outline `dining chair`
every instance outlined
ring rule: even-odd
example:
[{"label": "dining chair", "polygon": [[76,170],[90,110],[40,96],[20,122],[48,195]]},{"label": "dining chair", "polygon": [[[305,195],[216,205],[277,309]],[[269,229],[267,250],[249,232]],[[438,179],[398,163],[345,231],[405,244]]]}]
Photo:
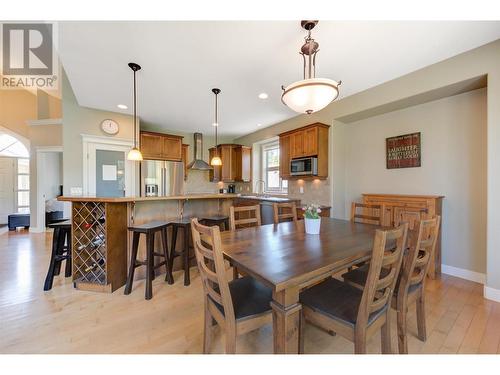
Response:
[{"label": "dining chair", "polygon": [[[425,286],[426,276],[433,258],[438,237],[440,222],[440,215],[434,218],[419,221],[414,231],[409,231],[408,237],[414,237],[414,245],[410,246],[408,252],[404,257],[403,263],[391,303],[392,308],[397,311],[398,346],[400,354],[408,354],[407,329],[407,314],[408,306],[411,302],[416,301],[416,305],[418,338],[422,341],[426,341],[425,298]],[[369,274],[369,267],[366,265],[349,272],[343,275],[344,281],[358,288],[363,289]],[[381,271],[381,276],[389,274],[389,270],[383,267]],[[412,235],[412,232],[417,233]]]},{"label": "dining chair", "polygon": [[220,230],[218,226],[209,227],[199,224],[198,220],[195,218],[191,220],[192,235],[196,259],[204,291],[204,330],[203,353],[209,353],[214,321],[225,331],[225,352],[234,354],[236,350],[236,337],[259,328],[271,322],[272,316],[270,303],[272,299],[272,290],[249,276],[242,277],[228,282],[221,246]]},{"label": "dining chair", "polygon": [[235,230],[242,227],[259,226],[261,225],[260,205],[255,205],[251,206],[242,206],[238,207],[230,206],[230,230]]},{"label": "dining chair", "polygon": [[365,223],[369,224],[373,224],[381,226],[384,225],[384,216],[385,206],[377,204],[366,204],[362,203],[352,202],[351,209],[351,214],[350,218],[352,222]]},{"label": "dining chair", "polygon": [[[364,291],[347,283],[334,278],[330,278],[300,293],[300,300],[302,307],[300,318],[299,348],[300,352],[304,352],[304,322],[308,321],[328,332],[334,332],[353,342],[356,354],[366,353],[366,342],[381,328],[381,338],[382,354],[391,353],[390,312],[389,307],[400,270],[407,237],[408,224],[406,223],[397,228],[389,230],[376,230],[369,269]],[[381,275],[381,268],[389,270],[387,274]]]},{"label": "dining chair", "polygon": [[290,221],[297,222],[297,210],[295,202],[288,203],[273,203],[273,216],[274,224],[277,224],[283,221]]}]

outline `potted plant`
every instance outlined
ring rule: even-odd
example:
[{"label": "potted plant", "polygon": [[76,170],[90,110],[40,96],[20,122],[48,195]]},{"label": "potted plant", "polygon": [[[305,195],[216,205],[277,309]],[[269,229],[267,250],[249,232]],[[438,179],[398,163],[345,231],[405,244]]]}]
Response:
[{"label": "potted plant", "polygon": [[322,212],[318,205],[312,204],[305,207],[303,207],[304,213],[305,226],[305,230],[307,234],[319,234],[320,230],[321,217],[318,214]]}]

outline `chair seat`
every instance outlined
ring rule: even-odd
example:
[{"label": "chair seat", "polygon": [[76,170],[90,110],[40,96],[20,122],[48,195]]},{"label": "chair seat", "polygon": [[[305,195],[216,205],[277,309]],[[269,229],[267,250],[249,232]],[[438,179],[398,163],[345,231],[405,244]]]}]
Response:
[{"label": "chair seat", "polygon": [[201,218],[201,220],[216,221],[224,221],[229,219],[229,217],[224,215],[214,215],[212,216],[205,216]]},{"label": "chair seat", "polygon": [[72,226],[71,220],[64,220],[66,221],[62,221],[49,224],[48,227],[53,228],[58,228],[56,227],[63,228],[67,228],[71,229],[71,224]]},{"label": "chair seat", "polygon": [[[363,286],[366,284],[369,268],[369,264],[366,264],[360,267],[343,274],[342,277],[345,280],[358,285]],[[408,293],[409,294],[417,290],[418,290],[421,285],[420,283],[409,286]],[[402,276],[399,276],[397,281],[393,295],[397,296],[399,288],[399,284]],[[380,276],[381,278],[387,276],[389,272],[387,269],[382,268]]]},{"label": "chair seat", "polygon": [[[247,317],[264,313],[271,310],[270,302],[272,301],[272,290],[254,279],[254,278],[248,276],[236,279],[229,282],[229,287],[233,304],[234,313],[236,319],[241,319]],[[223,306],[213,301],[222,314],[224,314]]]},{"label": "chair seat", "polygon": [[152,231],[159,230],[169,225],[169,222],[163,221],[152,221],[146,223],[132,226],[128,227],[128,230],[136,232],[144,233]]},{"label": "chair seat", "polygon": [[[357,316],[362,296],[362,291],[346,283],[333,278],[330,278],[306,290],[300,294],[300,302],[313,310],[352,327],[356,324]],[[379,310],[370,314],[368,321],[368,326],[387,310],[387,305]]]},{"label": "chair seat", "polygon": [[191,223],[191,218],[185,217],[183,218],[182,218],[170,220],[169,224],[171,225],[182,226],[189,226]]}]

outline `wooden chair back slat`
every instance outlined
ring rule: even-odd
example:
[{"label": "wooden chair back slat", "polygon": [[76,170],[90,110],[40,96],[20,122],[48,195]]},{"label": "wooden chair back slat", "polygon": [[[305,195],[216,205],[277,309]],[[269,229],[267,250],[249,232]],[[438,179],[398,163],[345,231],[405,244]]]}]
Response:
[{"label": "wooden chair back slat", "polygon": [[242,227],[259,226],[261,225],[260,205],[255,205],[253,206],[244,206],[238,207],[230,206],[230,216],[229,218],[230,222],[230,229],[234,230],[238,229]]},{"label": "wooden chair back slat", "polygon": [[[409,286],[423,283],[433,258],[439,232],[440,216],[436,216],[436,218],[424,220],[420,220],[417,240],[415,246],[410,247],[407,261],[403,270],[401,284],[404,282]],[[400,288],[405,286],[404,285],[400,285]]]},{"label": "wooden chair back slat", "polygon": [[275,225],[285,220],[291,219],[295,222],[297,222],[297,210],[295,202],[288,203],[273,203],[273,219]]},{"label": "wooden chair back slat", "polygon": [[[191,224],[193,243],[196,259],[202,282],[205,295],[223,307],[225,320],[235,321],[234,312],[223,255],[221,245],[220,230],[218,226],[208,227],[200,224],[196,218],[192,218]],[[211,246],[210,250],[204,245]]]},{"label": "wooden chair back slat", "polygon": [[428,212],[428,208],[416,207],[397,207],[397,206],[393,208],[394,215],[394,224],[393,222],[394,227],[398,227],[401,223],[406,222],[409,224],[409,231],[417,230],[419,223],[424,217]]},{"label": "wooden chair back slat", "polygon": [[384,224],[384,216],[385,206],[376,204],[367,204],[352,202],[351,209],[351,221],[353,222],[373,224],[380,226]]},{"label": "wooden chair back slat", "polygon": [[[366,282],[358,312],[357,324],[366,325],[370,314],[383,308],[390,303],[396,285],[402,262],[404,250],[406,246],[406,242],[408,229],[408,224],[406,222],[398,228],[390,230],[377,230],[375,236],[373,247],[372,256]],[[387,239],[396,242],[396,246],[390,250],[386,250]],[[381,276],[382,267],[390,272],[385,276]]]}]

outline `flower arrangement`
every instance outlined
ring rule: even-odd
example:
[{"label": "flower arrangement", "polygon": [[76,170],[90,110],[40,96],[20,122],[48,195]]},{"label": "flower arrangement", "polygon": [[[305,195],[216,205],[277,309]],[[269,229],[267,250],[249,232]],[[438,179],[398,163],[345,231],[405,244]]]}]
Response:
[{"label": "flower arrangement", "polygon": [[320,218],[319,213],[321,213],[321,208],[320,210],[319,205],[313,204],[311,204],[307,206],[302,208],[304,212],[304,217],[308,219],[318,219]]}]

